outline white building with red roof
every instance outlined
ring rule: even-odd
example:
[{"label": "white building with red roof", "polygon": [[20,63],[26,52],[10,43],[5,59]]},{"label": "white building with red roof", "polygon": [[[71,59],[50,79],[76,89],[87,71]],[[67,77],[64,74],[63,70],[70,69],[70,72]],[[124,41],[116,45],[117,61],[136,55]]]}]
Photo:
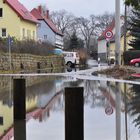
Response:
[{"label": "white building with red roof", "polygon": [[18,0],[0,0],[0,37],[5,38],[9,36],[14,37],[19,40],[26,39],[32,39],[36,40],[36,30],[38,21],[36,19]]},{"label": "white building with red roof", "polygon": [[[102,62],[107,62],[109,58],[110,59],[115,59],[115,44],[113,44],[113,46],[111,46],[112,42],[115,43],[115,19],[112,20],[112,21],[108,26],[102,33],[98,38],[98,59],[99,57]],[[120,18],[121,23],[120,27],[121,29],[121,33],[123,36],[123,31],[124,19],[122,15]],[[113,34],[114,35],[110,38],[106,38],[106,35],[107,31],[111,31]],[[111,45],[109,46],[107,46],[107,42],[110,42],[109,44]],[[113,47],[113,49],[111,48]]]},{"label": "white building with red roof", "polygon": [[37,36],[38,40],[51,43],[53,45],[58,48],[63,48],[63,33],[62,35],[61,31],[58,30],[55,25],[52,21],[49,16],[49,10],[47,10],[41,6],[38,6],[38,8],[34,8],[31,12],[34,17],[36,17],[36,19],[37,19],[39,23],[37,29]]}]

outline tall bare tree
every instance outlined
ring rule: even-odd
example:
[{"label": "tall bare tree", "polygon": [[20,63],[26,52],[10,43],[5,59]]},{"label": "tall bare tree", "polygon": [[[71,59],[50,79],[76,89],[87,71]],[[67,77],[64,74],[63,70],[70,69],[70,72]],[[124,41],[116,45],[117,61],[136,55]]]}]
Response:
[{"label": "tall bare tree", "polygon": [[88,53],[90,49],[90,42],[91,36],[96,35],[95,28],[96,30],[96,23],[92,21],[96,21],[94,20],[95,16],[91,15],[89,19],[87,19],[83,17],[77,18],[76,20],[78,25],[79,31],[80,29],[81,34],[83,37],[85,42],[85,46],[86,46]]},{"label": "tall bare tree", "polygon": [[97,25],[98,29],[98,33],[96,34],[100,35],[102,31],[106,29],[106,27],[110,24],[112,20],[115,16],[114,14],[111,14],[107,12],[106,12],[102,15],[97,15],[96,18]]},{"label": "tall bare tree", "polygon": [[55,11],[51,13],[51,18],[58,28],[64,35],[66,31],[71,25],[72,20],[73,21],[74,16],[70,13],[69,13],[65,10],[61,10],[59,11]]}]

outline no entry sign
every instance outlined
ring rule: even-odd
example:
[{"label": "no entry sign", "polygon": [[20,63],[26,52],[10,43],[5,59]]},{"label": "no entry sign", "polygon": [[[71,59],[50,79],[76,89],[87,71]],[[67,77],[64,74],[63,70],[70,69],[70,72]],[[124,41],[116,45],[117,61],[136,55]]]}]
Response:
[{"label": "no entry sign", "polygon": [[105,38],[107,39],[111,39],[113,36],[113,32],[111,30],[107,30],[105,33]]},{"label": "no entry sign", "polygon": [[111,115],[113,113],[113,109],[112,106],[108,106],[105,108],[105,112],[107,115]]}]

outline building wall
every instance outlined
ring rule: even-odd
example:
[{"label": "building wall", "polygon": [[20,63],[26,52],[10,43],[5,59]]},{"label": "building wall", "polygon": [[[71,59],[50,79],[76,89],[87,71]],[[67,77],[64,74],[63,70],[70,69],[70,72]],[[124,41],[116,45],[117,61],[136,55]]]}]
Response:
[{"label": "building wall", "polygon": [[30,39],[37,40],[37,34],[36,36],[37,32],[36,34],[37,27],[38,26],[34,23],[22,20],[20,20],[20,37],[21,41],[23,39]]},{"label": "building wall", "polygon": [[64,45],[63,41],[63,37],[59,35],[56,34],[55,36],[56,40],[55,44],[57,45],[55,46],[62,48],[63,50],[63,45]]},{"label": "building wall", "polygon": [[37,38],[41,40],[42,41],[49,42],[53,45],[55,45],[55,34],[46,23],[44,20],[39,20],[40,24],[38,25],[37,32]]},{"label": "building wall", "polygon": [[107,58],[107,54],[106,51],[107,53],[106,40],[101,40],[99,41],[98,42],[98,58],[100,58],[101,62],[106,62]]},{"label": "building wall", "polygon": [[[110,56],[111,58],[115,58],[115,42],[114,42],[112,43],[111,43],[109,48]],[[124,37],[125,36],[121,37],[120,47],[121,57],[122,57],[124,50]],[[126,50],[128,50],[132,48],[132,47],[128,45],[130,44],[128,44],[132,38],[132,36],[127,35],[127,40],[126,38],[127,45],[126,46]]]},{"label": "building wall", "polygon": [[8,36],[8,35],[16,37],[18,40],[20,37],[20,19],[14,11],[5,3],[3,3],[3,0],[0,0],[0,8],[3,8],[3,16],[4,17],[0,18],[0,37],[2,37],[2,28],[6,28],[7,32],[6,36]]},{"label": "building wall", "polygon": [[102,40],[98,41],[98,54],[101,53],[106,53],[107,50],[106,45],[106,40]]},{"label": "building wall", "polygon": [[[21,40],[24,38],[25,39],[33,39],[33,37],[36,41],[36,24],[25,20],[23,20],[18,16],[14,10],[5,3],[3,3],[3,0],[0,0],[0,8],[3,8],[3,16],[4,17],[0,18],[0,37],[2,37],[2,28],[6,28],[7,33],[6,36],[7,38],[9,34],[11,37],[15,37],[16,39]],[[23,37],[23,27],[25,30],[25,37]],[[27,31],[28,29],[31,33],[31,35],[27,35]],[[34,38],[33,35],[33,31],[34,33]]]}]

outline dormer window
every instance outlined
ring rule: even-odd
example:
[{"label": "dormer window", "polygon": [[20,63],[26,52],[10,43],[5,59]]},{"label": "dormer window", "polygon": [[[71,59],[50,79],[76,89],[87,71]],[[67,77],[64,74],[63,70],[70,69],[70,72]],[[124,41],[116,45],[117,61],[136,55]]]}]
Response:
[{"label": "dormer window", "polygon": [[3,10],[4,9],[0,8],[0,17],[3,17]]}]

